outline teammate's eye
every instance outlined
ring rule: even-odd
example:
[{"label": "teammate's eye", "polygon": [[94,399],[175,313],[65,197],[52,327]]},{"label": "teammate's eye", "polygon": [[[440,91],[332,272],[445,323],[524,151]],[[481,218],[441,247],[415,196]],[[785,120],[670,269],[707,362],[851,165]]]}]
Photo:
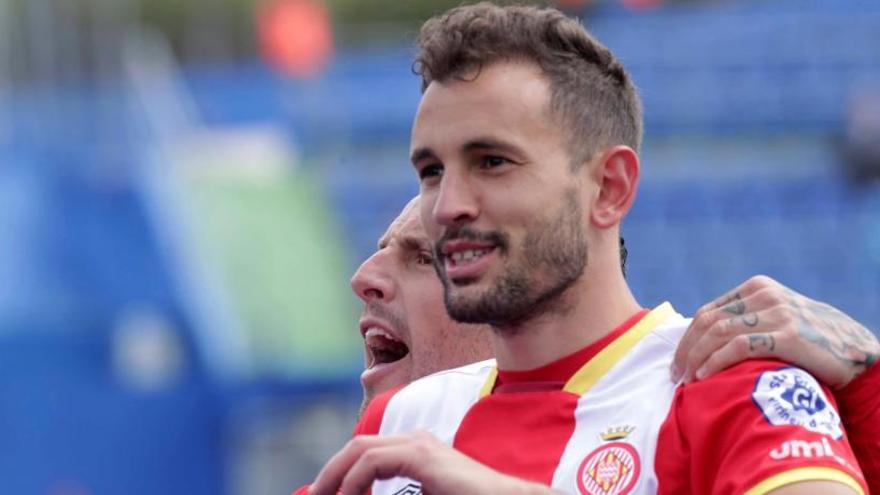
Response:
[{"label": "teammate's eye", "polygon": [[433,265],[433,257],[429,251],[420,251],[416,257],[416,262],[421,265]]},{"label": "teammate's eye", "polygon": [[427,165],[418,170],[419,179],[424,180],[441,176],[443,172],[443,165],[435,164],[433,165]]}]

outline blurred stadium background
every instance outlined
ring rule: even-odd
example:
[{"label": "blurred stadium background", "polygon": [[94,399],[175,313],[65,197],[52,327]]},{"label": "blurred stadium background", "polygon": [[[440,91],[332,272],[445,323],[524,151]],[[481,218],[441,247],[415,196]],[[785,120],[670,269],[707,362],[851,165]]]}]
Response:
[{"label": "blurred stadium background", "polygon": [[[421,20],[459,1],[329,0],[0,0],[0,444],[0,494],[284,494],[306,481],[349,434],[359,403],[360,344],[355,323],[358,307],[347,286],[348,278],[417,186],[407,161],[408,129],[420,94],[411,70],[412,40]],[[557,2],[582,16],[589,28],[624,60],[642,90],[647,122],[643,187],[623,230],[630,250],[628,278],[645,306],[669,299],[684,313],[759,271],[843,309],[875,330],[880,329],[880,66],[880,4],[862,0],[599,0]]]}]

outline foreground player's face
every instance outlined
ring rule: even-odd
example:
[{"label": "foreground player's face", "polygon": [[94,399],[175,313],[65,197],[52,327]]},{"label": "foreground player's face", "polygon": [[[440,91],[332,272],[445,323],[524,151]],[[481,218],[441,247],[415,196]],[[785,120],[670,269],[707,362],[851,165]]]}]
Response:
[{"label": "foreground player's face", "polygon": [[359,327],[363,337],[366,368],[361,377],[364,393],[364,405],[378,394],[434,372],[455,367],[491,357],[487,333],[483,327],[455,323],[448,316],[443,305],[442,286],[433,269],[430,244],[420,223],[417,199],[410,202],[381,238],[378,251],[362,264],[351,280],[352,289],[365,304]]},{"label": "foreground player's face", "polygon": [[500,326],[522,322],[548,309],[562,292],[580,277],[586,264],[587,246],[580,174],[573,173],[564,131],[549,114],[550,87],[536,65],[504,62],[484,67],[476,78],[454,79],[444,83],[431,82],[422,99],[412,133],[411,158],[421,180],[421,215],[437,254],[437,269],[445,288],[445,300],[450,314],[458,321],[489,323]]}]

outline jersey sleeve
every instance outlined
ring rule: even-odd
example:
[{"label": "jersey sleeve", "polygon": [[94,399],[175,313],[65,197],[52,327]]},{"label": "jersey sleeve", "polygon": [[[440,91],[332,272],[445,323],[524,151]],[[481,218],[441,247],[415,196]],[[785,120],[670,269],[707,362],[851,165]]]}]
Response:
[{"label": "jersey sleeve", "polygon": [[870,492],[880,494],[880,392],[880,365],[875,364],[859,377],[836,394],[838,401],[843,422],[849,435],[850,442],[870,488]]},{"label": "jersey sleeve", "polygon": [[677,388],[670,412],[660,430],[655,465],[659,483],[659,493],[763,494],[792,483],[807,481],[836,481],[847,485],[860,494],[866,493],[867,488],[830,394],[807,372],[776,361],[756,360],[741,363],[710,378]]}]

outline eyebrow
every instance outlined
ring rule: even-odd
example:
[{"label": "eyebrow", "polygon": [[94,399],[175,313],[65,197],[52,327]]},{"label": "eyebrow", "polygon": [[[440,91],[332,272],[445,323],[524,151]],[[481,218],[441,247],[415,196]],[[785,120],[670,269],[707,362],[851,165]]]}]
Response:
[{"label": "eyebrow", "polygon": [[518,147],[509,143],[493,138],[484,137],[469,141],[463,146],[463,150],[467,152],[477,151],[489,149],[495,149],[512,153],[519,155],[523,154],[522,150]]},{"label": "eyebrow", "polygon": [[[509,143],[494,138],[486,137],[481,137],[469,141],[462,146],[462,151],[466,153],[494,149],[522,156],[524,155],[523,151],[518,147]],[[410,157],[413,164],[426,159],[436,159],[436,155],[432,149],[428,147],[423,147],[415,149]]]},{"label": "eyebrow", "polygon": [[379,240],[377,244],[377,249],[379,250],[383,249],[387,247],[390,241],[389,240],[389,234],[388,236],[387,234],[382,236]]},{"label": "eyebrow", "polygon": [[422,237],[408,235],[401,238],[401,242],[406,248],[411,249],[419,250],[428,248],[429,243]]},{"label": "eyebrow", "polygon": [[423,160],[428,159],[436,158],[436,154],[428,147],[422,147],[424,148],[419,148],[413,151],[410,159],[412,163],[416,163]]},{"label": "eyebrow", "polygon": [[[429,248],[429,242],[427,242],[425,238],[418,236],[408,235],[399,236],[399,243],[408,249],[425,249]],[[390,240],[388,236],[384,236],[378,241],[377,248],[380,250],[386,248],[390,244]]]}]

